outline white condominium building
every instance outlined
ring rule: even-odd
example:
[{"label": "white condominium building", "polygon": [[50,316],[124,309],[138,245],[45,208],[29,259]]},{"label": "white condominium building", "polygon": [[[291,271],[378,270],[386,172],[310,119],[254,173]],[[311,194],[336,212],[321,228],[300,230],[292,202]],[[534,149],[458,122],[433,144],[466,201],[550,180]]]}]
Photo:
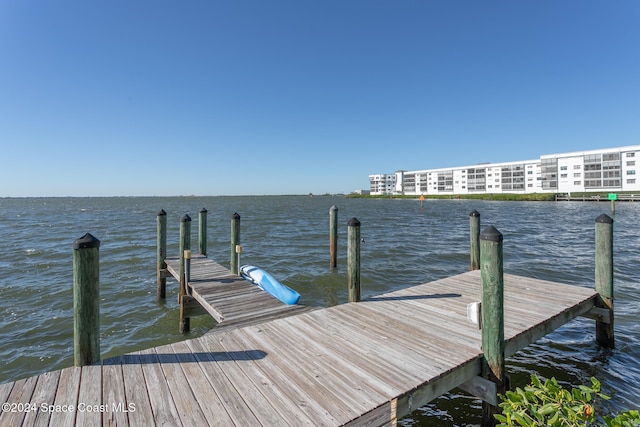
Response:
[{"label": "white condominium building", "polygon": [[379,174],[369,175],[370,191],[371,195],[428,195],[490,193],[560,193],[601,191],[640,191],[640,160],[640,145],[566,153],[542,155],[539,159],[499,163],[486,163],[469,166],[411,171],[398,171],[392,174]]}]

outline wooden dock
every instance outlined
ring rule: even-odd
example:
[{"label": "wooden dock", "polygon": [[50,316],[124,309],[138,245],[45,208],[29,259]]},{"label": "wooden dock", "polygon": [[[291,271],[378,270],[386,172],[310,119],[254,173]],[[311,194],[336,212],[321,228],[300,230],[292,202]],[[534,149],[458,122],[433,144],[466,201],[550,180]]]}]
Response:
[{"label": "wooden dock", "polygon": [[[310,311],[236,328],[227,328],[198,338],[133,353],[103,361],[101,365],[68,368],[0,385],[0,402],[6,402],[0,417],[0,425],[20,426],[46,425],[55,426],[106,425],[137,426],[158,425],[283,426],[394,425],[398,419],[455,387],[473,388],[473,380],[480,374],[482,358],[480,329],[467,321],[467,304],[481,299],[481,274],[476,270],[429,283],[373,297],[363,301]],[[599,295],[591,289],[504,274],[505,355],[511,355],[574,318],[594,311]],[[223,321],[232,319],[235,312],[223,304],[224,297],[214,304],[209,298],[219,298],[198,290],[199,277],[195,267],[199,261],[194,260],[192,275],[193,297],[206,299]],[[230,286],[240,286],[235,277],[228,277]]]},{"label": "wooden dock", "polygon": [[[190,279],[188,285],[188,294],[199,304],[192,313],[203,313],[199,306],[207,313],[222,327],[236,326],[261,322],[310,310],[313,308],[302,305],[287,305],[239,276],[232,273],[226,268],[206,256],[200,255],[193,255],[190,262]],[[180,277],[180,261],[179,257],[166,258],[167,270],[178,282]]]},{"label": "wooden dock", "polygon": [[[602,202],[611,201],[608,196],[596,195],[584,195],[556,194],[555,201],[581,201],[598,202]],[[615,201],[623,201],[636,202],[640,201],[640,194],[617,194]]]}]

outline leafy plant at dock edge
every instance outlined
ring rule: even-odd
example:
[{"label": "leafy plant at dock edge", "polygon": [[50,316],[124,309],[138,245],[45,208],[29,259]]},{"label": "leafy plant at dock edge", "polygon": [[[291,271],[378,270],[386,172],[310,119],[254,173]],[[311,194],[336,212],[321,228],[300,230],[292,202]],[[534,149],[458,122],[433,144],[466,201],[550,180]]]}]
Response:
[{"label": "leafy plant at dock edge", "polygon": [[[515,391],[508,391],[503,395],[499,395],[502,401],[499,405],[502,409],[502,414],[493,415],[500,422],[499,427],[514,426],[532,427],[537,426],[589,426],[594,425],[595,411],[593,403],[595,398],[609,400],[608,396],[600,393],[600,382],[595,378],[591,378],[592,385],[589,387],[582,385],[569,391],[560,386],[555,378],[548,379],[544,383],[535,375],[531,375],[531,384],[522,389],[518,387]],[[640,425],[640,413],[636,410],[630,410],[618,414],[614,417],[610,416],[602,416],[608,427],[631,427]]]}]

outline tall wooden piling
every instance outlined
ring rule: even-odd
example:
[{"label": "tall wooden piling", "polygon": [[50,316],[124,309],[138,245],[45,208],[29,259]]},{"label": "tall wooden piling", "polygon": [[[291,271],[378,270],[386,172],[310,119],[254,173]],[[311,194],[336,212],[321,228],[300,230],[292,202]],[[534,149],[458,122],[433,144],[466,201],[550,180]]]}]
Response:
[{"label": "tall wooden piling", "polygon": [[165,260],[166,260],[167,242],[167,218],[165,210],[160,210],[157,215],[157,295],[158,299],[166,299],[166,270],[167,266]]},{"label": "tall wooden piling", "polygon": [[334,204],[329,211],[329,216],[330,252],[330,269],[333,270],[337,269],[337,257],[338,235],[338,209]]},{"label": "tall wooden piling", "polygon": [[[506,382],[504,330],[504,289],[503,266],[503,236],[494,226],[490,226],[480,234],[480,242],[482,290],[482,347],[484,355],[482,370],[482,377],[496,384],[498,393],[505,394]],[[483,409],[482,426],[493,426],[497,424],[493,415],[497,412],[497,407],[483,401]]]},{"label": "tall wooden piling", "polygon": [[613,267],[613,219],[605,214],[601,214],[595,221],[595,288],[600,296],[597,307],[609,310],[609,317],[608,322],[600,321],[596,321],[596,339],[599,344],[608,348],[614,348],[615,343],[614,334],[614,312]]},{"label": "tall wooden piling", "polygon": [[199,219],[198,223],[199,227],[198,232],[198,238],[199,254],[206,256],[207,254],[207,211],[204,207],[199,212]]},{"label": "tall wooden piling", "polygon": [[348,302],[358,302],[361,298],[360,275],[360,229],[361,223],[355,218],[351,218],[348,224],[348,239],[347,258],[348,280]]},{"label": "tall wooden piling", "polygon": [[233,274],[239,274],[239,268],[238,261],[237,248],[240,244],[240,216],[237,212],[232,215],[231,220],[231,239],[230,250],[230,269]]},{"label": "tall wooden piling", "polygon": [[480,214],[475,209],[469,214],[470,218],[470,270],[476,270],[480,269],[480,242],[479,244],[480,236]]},{"label": "tall wooden piling", "polygon": [[100,360],[100,330],[99,307],[99,252],[100,240],[88,233],[73,243],[73,263],[74,323],[74,366],[82,366],[92,364]]}]

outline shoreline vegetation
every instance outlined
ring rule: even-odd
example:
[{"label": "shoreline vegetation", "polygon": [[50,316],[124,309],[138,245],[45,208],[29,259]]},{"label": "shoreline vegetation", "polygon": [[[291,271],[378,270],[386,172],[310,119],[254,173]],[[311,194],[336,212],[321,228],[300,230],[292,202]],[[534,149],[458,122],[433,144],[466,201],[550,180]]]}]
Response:
[{"label": "shoreline vegetation", "polygon": [[[533,193],[523,194],[497,193],[489,194],[462,194],[440,195],[425,195],[425,200],[434,199],[466,199],[485,200],[508,201],[555,201],[557,196],[565,197],[567,193]],[[353,193],[346,196],[348,198],[394,199],[413,199],[418,200],[420,195],[379,195],[357,194]],[[575,193],[571,192],[571,198],[584,198],[590,200],[608,201],[608,193],[604,192],[583,192]],[[616,192],[617,195],[630,194],[638,194],[630,192]]]}]

